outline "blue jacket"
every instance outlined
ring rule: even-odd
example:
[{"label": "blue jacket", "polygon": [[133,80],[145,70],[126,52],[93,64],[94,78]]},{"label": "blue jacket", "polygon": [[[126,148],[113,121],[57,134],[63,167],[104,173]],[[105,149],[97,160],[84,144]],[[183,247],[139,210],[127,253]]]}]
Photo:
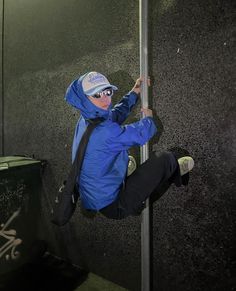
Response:
[{"label": "blue jacket", "polygon": [[156,127],[152,117],[146,117],[137,122],[122,126],[122,124],[130,113],[133,107],[137,103],[138,95],[134,92],[130,92],[122,98],[120,102],[112,108],[105,110],[99,108],[92,103],[83,92],[81,82],[83,75],[80,79],[73,81],[68,88],[65,96],[65,100],[74,107],[80,110],[81,115],[76,126],[73,143],[72,152],[72,162],[74,161],[75,155],[81,138],[86,128],[88,123],[85,119],[90,119],[102,116],[105,120],[96,127],[90,137],[85,154],[80,176],[77,180],[77,184],[79,188],[82,205],[85,209],[99,210],[113,202],[116,198],[126,176],[128,161],[128,149],[133,146],[144,145],[156,132]]}]

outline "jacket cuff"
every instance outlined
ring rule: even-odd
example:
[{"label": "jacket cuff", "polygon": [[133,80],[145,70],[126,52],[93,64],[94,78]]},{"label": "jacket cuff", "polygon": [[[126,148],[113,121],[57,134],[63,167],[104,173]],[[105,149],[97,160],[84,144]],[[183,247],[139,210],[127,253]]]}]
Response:
[{"label": "jacket cuff", "polygon": [[127,94],[129,94],[133,101],[134,99],[136,105],[136,101],[137,102],[139,98],[139,94],[135,93],[137,92],[131,91]]}]

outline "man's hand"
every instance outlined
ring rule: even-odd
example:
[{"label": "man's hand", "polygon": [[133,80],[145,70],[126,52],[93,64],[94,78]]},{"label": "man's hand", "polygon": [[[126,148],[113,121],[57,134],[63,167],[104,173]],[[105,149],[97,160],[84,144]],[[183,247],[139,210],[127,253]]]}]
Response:
[{"label": "man's hand", "polygon": [[[141,85],[143,81],[143,78],[141,77],[137,79],[134,86],[131,91],[133,91],[137,94],[140,94],[141,89]],[[148,86],[150,86],[150,78],[149,76],[147,80]]]},{"label": "man's hand", "polygon": [[144,117],[153,117],[153,113],[151,109],[147,108],[142,108],[141,111],[144,115]]}]

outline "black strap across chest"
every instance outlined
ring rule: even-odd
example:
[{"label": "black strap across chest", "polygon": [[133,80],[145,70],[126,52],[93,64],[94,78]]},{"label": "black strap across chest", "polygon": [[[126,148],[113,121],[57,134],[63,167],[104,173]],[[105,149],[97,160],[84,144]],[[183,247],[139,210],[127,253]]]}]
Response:
[{"label": "black strap across chest", "polygon": [[80,171],[83,163],[84,157],[89,139],[90,136],[95,127],[103,121],[105,120],[101,118],[95,118],[97,119],[93,119],[87,120],[89,123],[82,137],[77,150],[75,158],[73,163],[66,183],[65,190],[67,193],[71,193],[73,191],[76,181],[77,177],[80,175]]}]

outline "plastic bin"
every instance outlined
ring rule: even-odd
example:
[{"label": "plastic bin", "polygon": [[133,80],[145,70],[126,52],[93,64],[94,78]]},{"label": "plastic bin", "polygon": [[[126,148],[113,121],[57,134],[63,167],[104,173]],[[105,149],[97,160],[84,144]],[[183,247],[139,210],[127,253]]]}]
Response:
[{"label": "plastic bin", "polygon": [[22,156],[8,156],[6,157],[0,157],[0,273],[5,273],[18,267],[29,260],[29,249],[33,242],[37,239],[38,223],[40,215],[40,201],[41,179],[41,172],[43,161],[37,160]]}]

